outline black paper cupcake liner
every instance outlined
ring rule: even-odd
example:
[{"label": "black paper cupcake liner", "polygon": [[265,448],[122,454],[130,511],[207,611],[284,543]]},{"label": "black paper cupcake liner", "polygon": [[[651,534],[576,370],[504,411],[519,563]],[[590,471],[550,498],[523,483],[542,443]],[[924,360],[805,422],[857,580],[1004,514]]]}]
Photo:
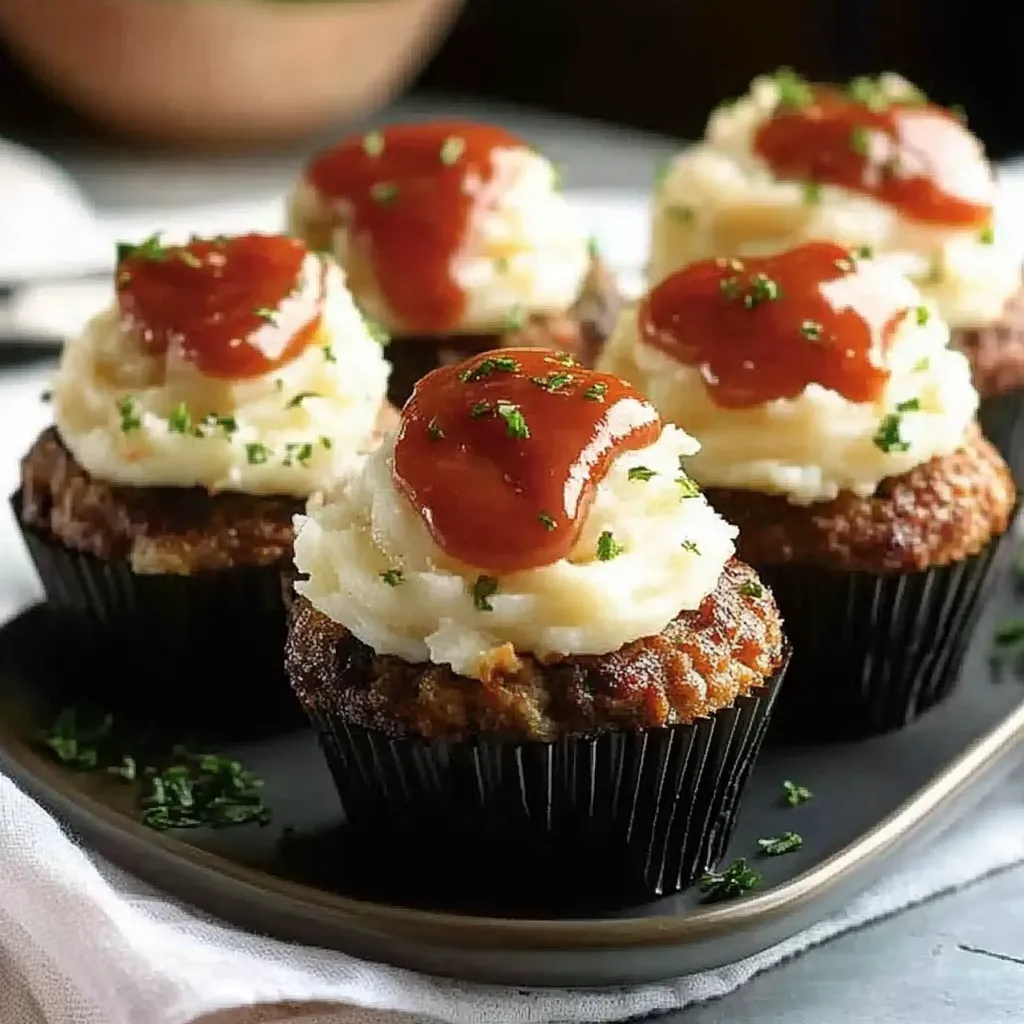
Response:
[{"label": "black paper cupcake liner", "polygon": [[349,723],[343,717],[311,712],[349,825],[360,832],[402,842],[421,841],[455,855],[458,861],[510,865],[517,874],[541,869],[550,884],[556,878],[578,887],[587,863],[599,861],[604,881],[629,894],[658,895],[680,891],[721,857],[733,830],[743,790],[763,740],[786,665],[754,694],[694,724],[562,738],[549,742],[476,738],[460,742],[391,735],[382,730]]},{"label": "black paper cupcake liner", "polygon": [[947,697],[954,688],[971,634],[994,577],[1012,550],[1004,537],[994,539],[980,554],[949,565],[913,573],[877,575],[798,564],[757,566],[759,575],[774,593],[794,652],[785,689],[774,715],[769,741],[810,742],[861,738],[902,728]]},{"label": "black paper cupcake liner", "polygon": [[129,712],[144,711],[148,719],[200,729],[207,725],[240,732],[260,732],[300,726],[304,718],[287,682],[282,658],[287,626],[281,565],[236,568],[185,575],[134,573],[126,561],[109,561],[69,548],[44,530],[25,525],[20,518],[20,493],[15,493],[10,503],[51,610],[60,617],[69,641],[82,649],[81,671],[69,685],[75,699]]},{"label": "black paper cupcake liner", "polygon": [[978,411],[978,420],[984,435],[997,449],[1009,466],[1018,488],[1024,488],[1024,389],[1017,388],[1003,393],[981,398]]}]

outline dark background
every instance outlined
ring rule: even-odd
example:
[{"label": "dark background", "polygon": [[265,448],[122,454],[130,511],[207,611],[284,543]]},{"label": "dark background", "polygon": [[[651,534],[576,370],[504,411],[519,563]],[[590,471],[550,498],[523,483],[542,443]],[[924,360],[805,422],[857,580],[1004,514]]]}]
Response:
[{"label": "dark background", "polygon": [[711,108],[723,98],[743,93],[753,76],[787,64],[809,77],[826,80],[885,70],[898,70],[940,103],[964,105],[973,127],[996,158],[1024,152],[1024,63],[1024,7],[1013,0],[765,0],[468,0],[465,11],[444,46],[418,80],[418,87],[474,93],[627,124],[687,138],[698,137]]},{"label": "dark background", "polygon": [[[742,93],[753,76],[788,64],[808,77],[826,80],[891,69],[900,71],[940,103],[964,105],[974,128],[995,158],[1024,153],[1024,7],[1013,0],[653,0],[466,0],[465,10],[443,46],[414,84],[413,89],[463,93],[612,121],[686,138],[699,137],[709,111],[722,99]],[[27,138],[54,133],[81,134],[82,126],[58,105],[40,94],[5,54],[0,43],[0,132]]]}]

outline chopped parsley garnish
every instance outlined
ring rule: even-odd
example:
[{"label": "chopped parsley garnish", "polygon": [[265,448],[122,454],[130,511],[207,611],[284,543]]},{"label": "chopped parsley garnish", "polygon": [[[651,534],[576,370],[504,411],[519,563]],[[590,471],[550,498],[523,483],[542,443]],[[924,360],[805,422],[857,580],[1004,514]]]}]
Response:
[{"label": "chopped parsley garnish", "polygon": [[158,261],[166,260],[169,251],[160,241],[161,232],[156,232],[137,244],[118,242],[116,248],[116,262],[120,263],[130,258],[137,258]]},{"label": "chopped parsley garnish", "polygon": [[333,351],[333,346],[329,344],[322,347],[322,351],[326,362],[333,363],[337,361],[337,358]]},{"label": "chopped parsley garnish", "polygon": [[603,401],[608,389],[607,383],[598,381],[594,383],[585,389],[583,393],[583,397],[588,400],[595,401]]},{"label": "chopped parsley garnish", "polygon": [[378,131],[374,131],[364,135],[362,140],[364,152],[368,155],[374,157],[378,156],[384,151],[384,138],[382,133]]},{"label": "chopped parsley garnish", "polygon": [[442,163],[449,166],[457,162],[462,155],[465,149],[465,141],[461,137],[451,136],[446,138],[442,144],[440,152],[440,158]]},{"label": "chopped parsley garnish", "polygon": [[276,311],[269,307],[258,307],[253,312],[256,317],[270,324],[276,324]]},{"label": "chopped parsley garnish", "polygon": [[473,585],[472,592],[474,607],[481,611],[494,611],[489,599],[497,593],[499,582],[495,577],[480,575]]},{"label": "chopped parsley garnish", "polygon": [[573,367],[579,365],[577,361],[571,354],[563,352],[555,354],[549,357],[545,357],[545,361],[551,363],[553,362],[566,367]]},{"label": "chopped parsley garnish", "polygon": [[521,331],[526,326],[527,316],[525,309],[521,306],[513,306],[507,313],[505,317],[504,327],[504,331],[508,333]]},{"label": "chopped parsley garnish", "polygon": [[819,341],[821,337],[823,329],[822,325],[818,322],[810,320],[804,320],[801,325],[801,333],[804,338],[810,341]]},{"label": "chopped parsley garnish", "polygon": [[740,594],[746,597],[755,598],[760,598],[763,594],[763,587],[755,581],[743,581],[738,588]]},{"label": "chopped parsley garnish", "polygon": [[331,437],[326,435],[322,435],[319,439],[319,442],[323,448],[328,450],[332,449],[334,443]]},{"label": "chopped parsley garnish", "polygon": [[868,245],[861,245],[849,250],[849,254],[852,260],[864,259],[868,260],[874,258],[874,250],[872,246]]},{"label": "chopped parsley garnish", "polygon": [[263,803],[261,795],[262,781],[233,759],[207,753],[197,754],[179,747],[157,757],[143,759],[142,749],[134,751],[114,732],[112,715],[92,716],[73,707],[61,712],[40,742],[64,765],[80,771],[103,770],[137,786],[142,823],[153,829],[208,827],[219,828],[250,823],[267,825],[272,813]]},{"label": "chopped parsley garnish", "polygon": [[575,379],[573,375],[565,372],[552,372],[543,377],[535,377],[531,378],[533,383],[542,388],[550,392],[555,392],[572,384]]},{"label": "chopped parsley garnish", "polygon": [[364,313],[362,313],[363,320],[368,332],[373,340],[383,347],[388,345],[391,339],[389,334],[385,328],[378,322]]},{"label": "chopped parsley garnish", "polygon": [[705,903],[720,902],[738,897],[758,886],[762,880],[760,873],[749,867],[745,858],[737,858],[722,872],[707,869],[699,880],[699,888]]},{"label": "chopped parsley garnish", "polygon": [[530,431],[527,423],[518,405],[502,400],[498,400],[496,407],[497,414],[505,420],[509,436],[516,439],[524,440],[530,438]]},{"label": "chopped parsley garnish", "polygon": [[912,369],[912,372],[924,372],[930,367],[930,359],[927,357],[923,357],[916,363]]},{"label": "chopped parsley garnish", "polygon": [[464,382],[469,382],[481,380],[496,371],[511,373],[519,370],[519,362],[513,358],[500,356],[485,358],[475,367],[460,374],[460,379]]},{"label": "chopped parsley garnish", "polygon": [[739,297],[741,293],[739,278],[733,276],[721,279],[719,286],[720,291],[723,297],[730,301]]},{"label": "chopped parsley garnish", "polygon": [[779,856],[801,849],[803,840],[800,835],[791,831],[787,831],[778,836],[757,839],[758,846],[765,856]]},{"label": "chopped parsley garnish", "polygon": [[861,126],[856,126],[851,129],[849,141],[850,146],[854,153],[865,158],[868,155],[870,147],[870,135],[869,131]]},{"label": "chopped parsley garnish", "polygon": [[491,406],[489,402],[485,400],[474,403],[471,407],[469,413],[470,418],[475,419],[480,418],[488,414],[491,410]]},{"label": "chopped parsley garnish", "polygon": [[179,249],[177,255],[181,262],[187,266],[194,269],[200,268],[203,264],[201,259],[187,249]]},{"label": "chopped parsley garnish", "polygon": [[303,391],[297,393],[287,402],[285,407],[288,409],[299,407],[306,399],[321,397],[318,393],[310,391]]},{"label": "chopped parsley garnish", "polygon": [[785,802],[789,807],[795,807],[808,801],[813,798],[813,794],[806,786],[799,784],[787,779],[783,783],[783,794]]},{"label": "chopped parsley garnish", "polygon": [[804,202],[808,205],[817,205],[821,202],[822,194],[822,186],[819,182],[813,181],[808,181],[803,183],[803,194]]},{"label": "chopped parsley garnish", "polygon": [[917,326],[924,326],[930,321],[930,311],[928,307],[923,305],[918,305],[915,310],[915,315]]},{"label": "chopped parsley garnish", "polygon": [[276,378],[274,382],[275,389],[280,392],[284,390],[284,380],[281,378]]},{"label": "chopped parsley garnish", "polygon": [[546,513],[541,513],[538,517],[539,521],[544,528],[549,531],[554,531],[557,527],[557,523],[554,517]]},{"label": "chopped parsley garnish", "polygon": [[381,204],[391,204],[397,199],[398,193],[398,186],[392,182],[378,182],[371,186],[370,193],[374,201]]},{"label": "chopped parsley garnish", "polygon": [[290,442],[285,444],[285,453],[281,464],[287,468],[291,468],[296,461],[301,465],[307,465],[313,454],[313,445],[309,442]]},{"label": "chopped parsley garnish", "polygon": [[902,452],[909,450],[910,444],[901,435],[902,415],[908,412],[919,411],[920,403],[916,397],[897,404],[895,413],[885,414],[873,438],[874,445],[885,453]]},{"label": "chopped parsley garnish", "polygon": [[685,540],[681,543],[681,547],[686,551],[695,555],[699,555],[700,553],[699,549],[695,542],[691,540]]},{"label": "chopped parsley garnish", "polygon": [[756,273],[751,280],[749,289],[744,298],[744,303],[746,307],[751,309],[766,301],[773,301],[779,299],[782,294],[778,284],[773,279],[762,273]]},{"label": "chopped parsley garnish", "polygon": [[427,433],[431,441],[436,441],[441,439],[445,436],[436,417],[432,417],[427,425]]},{"label": "chopped parsley garnish", "polygon": [[667,214],[673,219],[683,223],[688,223],[692,221],[695,215],[693,208],[678,204],[672,204],[665,207]]},{"label": "chopped parsley garnish", "polygon": [[868,76],[858,76],[851,80],[847,87],[847,93],[852,100],[863,105],[873,112],[880,113],[888,108],[890,101],[888,96],[878,81]]},{"label": "chopped parsley garnish", "polygon": [[116,407],[121,419],[120,427],[123,433],[128,433],[141,427],[141,416],[135,396],[131,395],[126,395],[117,401]]},{"label": "chopped parsley garnish", "polygon": [[627,474],[628,480],[633,481],[637,480],[647,482],[655,475],[657,475],[655,471],[641,465],[642,466],[634,466],[629,468]]},{"label": "chopped parsley garnish", "polygon": [[602,561],[609,561],[622,553],[625,549],[615,541],[611,531],[605,531],[602,532],[598,540],[597,547],[597,558]]},{"label": "chopped parsley garnish", "polygon": [[271,455],[270,451],[264,444],[255,442],[245,444],[245,449],[247,462],[251,465],[257,465],[266,463]]},{"label": "chopped parsley garnish", "polygon": [[388,586],[395,587],[404,581],[404,576],[402,570],[398,569],[390,569],[383,572],[379,573],[380,577]]},{"label": "chopped parsley garnish", "polygon": [[799,108],[812,104],[814,97],[813,90],[808,82],[789,67],[781,67],[772,75],[779,94],[779,105],[790,108]]},{"label": "chopped parsley garnish", "polygon": [[680,475],[676,478],[675,482],[680,485],[682,492],[681,497],[684,499],[696,497],[700,495],[700,489],[696,483],[687,473],[685,469],[684,460],[684,456],[679,456],[679,471]]},{"label": "chopped parsley garnish", "polygon": [[193,429],[192,418],[184,402],[180,402],[171,413],[168,419],[168,428],[169,432],[182,434],[192,433]]},{"label": "chopped parsley garnish", "polygon": [[979,241],[983,244],[989,245],[994,244],[995,237],[994,228],[990,225],[982,229],[982,230],[979,234]]}]

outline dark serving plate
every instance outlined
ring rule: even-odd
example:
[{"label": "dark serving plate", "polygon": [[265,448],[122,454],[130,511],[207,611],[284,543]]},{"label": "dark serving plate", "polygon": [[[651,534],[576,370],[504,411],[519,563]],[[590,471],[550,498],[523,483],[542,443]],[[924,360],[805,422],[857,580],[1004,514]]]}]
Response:
[{"label": "dark serving plate", "polygon": [[[33,737],[67,699],[87,660],[44,607],[32,608],[0,630],[0,766],[110,860],[232,924],[290,941],[318,945],[441,975],[520,985],[604,986],[658,980],[735,961],[783,939],[832,912],[888,869],[891,857],[947,827],[1014,766],[1024,738],[1024,688],[1010,675],[995,672],[989,660],[994,623],[1015,611],[1013,582],[1001,580],[978,625],[960,687],[948,701],[902,732],[855,743],[789,748],[767,744],[756,766],[727,858],[746,856],[765,877],[762,887],[739,900],[703,906],[694,892],[638,905],[609,906],[601,900],[600,865],[580,865],[595,877],[588,898],[567,903],[544,891],[543,880],[507,872],[496,877],[486,863],[449,884],[426,848],[368,849],[346,832],[329,775],[312,734],[303,730],[260,741],[211,743],[265,778],[265,800],[274,812],[270,826],[157,833],[141,824],[125,783],[101,774],[68,771],[38,750]],[[803,835],[803,849],[782,857],[758,857],[756,840],[790,830]],[[782,799],[786,779],[808,786],[815,798],[795,808]],[[174,694],[153,693],[153,722],[160,721],[160,705]]]}]

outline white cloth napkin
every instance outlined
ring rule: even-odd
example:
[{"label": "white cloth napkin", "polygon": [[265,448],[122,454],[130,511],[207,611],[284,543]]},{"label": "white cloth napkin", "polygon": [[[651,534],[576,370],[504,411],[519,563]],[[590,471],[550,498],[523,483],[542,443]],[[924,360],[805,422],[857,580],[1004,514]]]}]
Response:
[{"label": "white cloth napkin", "polygon": [[1024,790],[1019,776],[921,856],[854,900],[843,912],[755,956],[723,968],[629,990],[523,990],[466,984],[433,978],[327,951],[290,945],[240,932],[179,905],[76,846],[54,819],[4,777],[0,780],[0,1024],[253,1024],[295,1022],[306,1024],[482,1024],[601,1024],[680,1008],[730,992],[754,975],[829,938],[1024,859]]}]

